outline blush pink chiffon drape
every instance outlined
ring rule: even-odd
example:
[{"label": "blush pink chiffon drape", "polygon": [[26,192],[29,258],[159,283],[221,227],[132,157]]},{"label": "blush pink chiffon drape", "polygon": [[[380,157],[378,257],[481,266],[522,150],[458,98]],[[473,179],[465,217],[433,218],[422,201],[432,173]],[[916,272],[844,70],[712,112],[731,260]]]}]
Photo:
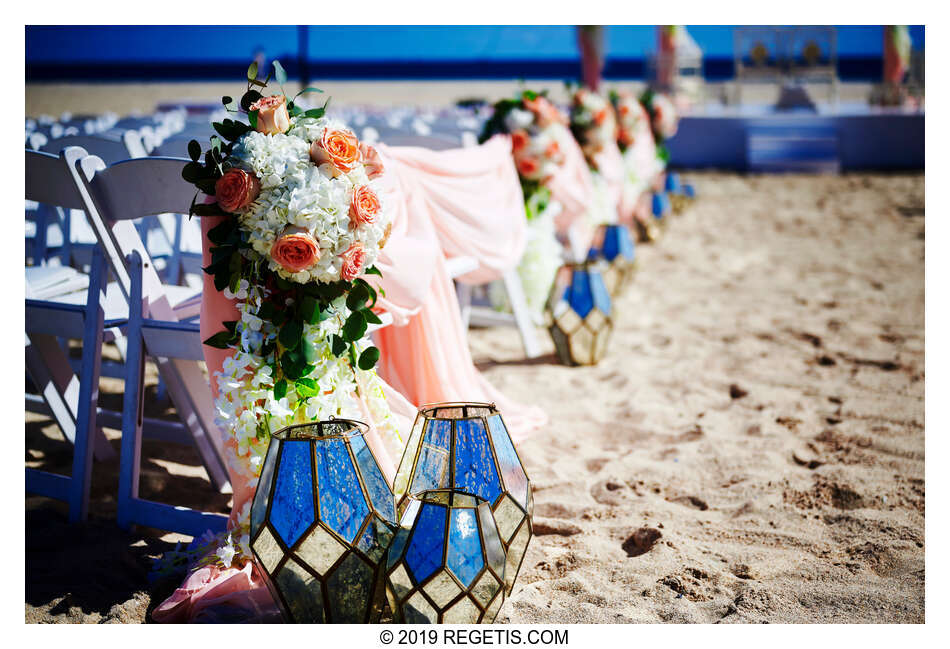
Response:
[{"label": "blush pink chiffon drape", "polygon": [[555,225],[558,235],[566,236],[572,230],[575,240],[584,245],[583,250],[587,251],[587,247],[593,236],[594,228],[587,216],[588,210],[594,202],[594,182],[588,164],[580,147],[567,129],[563,127],[567,136],[558,141],[565,160],[545,185],[550,188],[553,199],[559,202],[562,208],[560,212],[555,218]]},{"label": "blush pink chiffon drape", "polygon": [[[492,386],[474,366],[454,287],[446,269],[439,230],[447,239],[457,241],[460,254],[473,254],[481,263],[474,276],[492,278],[500,274],[497,269],[516,266],[524,247],[512,244],[504,239],[523,227],[523,198],[519,221],[509,225],[486,216],[485,221],[492,226],[479,233],[476,212],[464,212],[465,205],[475,205],[487,215],[510,209],[517,177],[503,173],[507,186],[500,184],[497,173],[481,177],[483,182],[465,182],[466,163],[460,163],[461,153],[443,156],[447,165],[438,168],[438,154],[413,148],[379,146],[385,168],[383,196],[394,212],[393,233],[377,263],[384,277],[378,282],[386,294],[378,304],[394,313],[397,325],[380,330],[373,336],[381,352],[378,374],[394,389],[416,405],[456,400],[494,402],[503,416],[514,441],[523,440],[547,422],[544,411],[512,401]],[[502,137],[483,156],[488,159],[511,145]],[[403,247],[411,244],[426,251],[422,259],[408,255]],[[462,235],[467,232],[474,242],[470,248],[461,247]],[[428,154],[434,157],[423,165],[418,159]],[[481,161],[473,167],[486,169]],[[507,259],[498,251],[507,251]]]},{"label": "blush pink chiffon drape", "polygon": [[517,266],[524,252],[527,240],[527,224],[522,191],[512,156],[511,138],[505,135],[496,135],[480,146],[437,151],[416,147],[379,147],[404,173],[412,175],[417,200],[424,205],[443,253],[447,259],[462,256],[473,257],[479,267],[457,279],[466,283],[483,284],[499,278],[505,272]]}]

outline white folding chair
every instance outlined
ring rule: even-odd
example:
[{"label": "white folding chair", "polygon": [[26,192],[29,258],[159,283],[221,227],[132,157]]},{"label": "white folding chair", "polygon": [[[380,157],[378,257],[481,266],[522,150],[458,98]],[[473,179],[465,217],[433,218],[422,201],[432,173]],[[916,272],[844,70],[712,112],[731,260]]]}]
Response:
[{"label": "white folding chair", "polygon": [[[195,189],[181,178],[181,169],[187,160],[162,158],[146,158],[123,161],[108,167],[97,156],[90,156],[80,148],[69,148],[64,154],[101,248],[123,297],[128,304],[132,295],[132,278],[127,259],[135,251],[143,259],[142,282],[142,314],[154,320],[177,323],[196,315],[200,309],[200,294],[184,300],[179,299],[189,292],[187,287],[163,286],[131,220],[148,215],[187,212]],[[155,356],[160,376],[182,421],[181,426],[169,429],[178,442],[183,431],[197,449],[213,485],[223,492],[230,488],[219,433],[214,421],[214,412],[209,384],[196,360]],[[123,446],[133,443],[124,439]]]},{"label": "white folding chair", "polygon": [[[26,370],[40,393],[32,407],[51,414],[74,449],[72,473],[69,477],[33,469],[26,469],[26,488],[28,492],[62,500],[69,504],[69,521],[85,520],[87,514],[93,455],[102,461],[116,456],[97,423],[98,388],[103,341],[125,320],[124,316],[106,315],[101,305],[100,292],[106,281],[106,268],[102,255],[93,255],[87,293],[71,302],[28,299],[37,296],[28,283],[25,310],[26,338]],[[26,150],[26,199],[67,209],[81,209],[82,202],[63,159],[44,153]],[[57,338],[78,338],[82,340],[82,358],[78,380]]]}]

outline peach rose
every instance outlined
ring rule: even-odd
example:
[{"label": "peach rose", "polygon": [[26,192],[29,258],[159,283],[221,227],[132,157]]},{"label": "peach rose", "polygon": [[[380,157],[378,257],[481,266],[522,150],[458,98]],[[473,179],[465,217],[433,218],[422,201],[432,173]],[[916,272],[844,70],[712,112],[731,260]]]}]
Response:
[{"label": "peach rose", "polygon": [[513,152],[518,152],[528,145],[529,141],[529,134],[524,130],[520,129],[511,133],[512,143],[512,148]]},{"label": "peach rose", "polygon": [[564,123],[563,117],[558,109],[549,100],[542,96],[538,96],[533,100],[524,99],[524,104],[526,108],[535,114],[539,127],[543,128],[549,125],[557,123]]},{"label": "peach rose", "polygon": [[608,116],[608,108],[604,108],[594,114],[593,119],[594,124],[599,126],[603,124],[607,120]]},{"label": "peach rose", "polygon": [[350,282],[362,273],[366,255],[361,243],[357,242],[350,246],[340,257],[342,259],[341,278]]},{"label": "peach rose", "polygon": [[629,130],[621,128],[619,132],[618,137],[619,142],[626,146],[631,146],[634,141],[633,135]]},{"label": "peach rose", "polygon": [[519,173],[523,176],[530,178],[538,174],[540,170],[540,163],[535,157],[525,157],[518,160],[517,164]]},{"label": "peach rose", "polygon": [[359,146],[359,150],[362,156],[363,162],[367,175],[370,180],[374,179],[380,176],[384,173],[384,168],[379,154],[373,146],[361,142]]},{"label": "peach rose", "polygon": [[545,150],[545,157],[556,161],[560,156],[560,150],[559,145],[557,141],[551,141],[548,145]]},{"label": "peach rose", "polygon": [[344,130],[332,130],[328,128],[324,132],[322,138],[313,142],[310,151],[311,160],[318,165],[329,163],[342,173],[349,173],[360,160],[360,151],[358,139],[352,132]]},{"label": "peach rose", "polygon": [[270,252],[271,258],[286,270],[293,273],[299,272],[311,268],[320,258],[320,250],[317,242],[311,234],[304,228],[293,226],[287,226],[274,242]]},{"label": "peach rose", "polygon": [[219,206],[227,212],[235,213],[251,204],[258,197],[260,190],[260,183],[256,176],[242,169],[232,168],[215,182],[215,198]]},{"label": "peach rose", "polygon": [[381,209],[379,200],[375,192],[368,186],[363,185],[355,188],[351,201],[349,213],[351,228],[356,228],[364,224],[374,224]]},{"label": "peach rose", "polygon": [[249,111],[257,111],[256,131],[270,135],[281,134],[290,129],[290,119],[287,107],[286,97],[282,95],[275,95],[268,97],[264,97],[251,104]]}]

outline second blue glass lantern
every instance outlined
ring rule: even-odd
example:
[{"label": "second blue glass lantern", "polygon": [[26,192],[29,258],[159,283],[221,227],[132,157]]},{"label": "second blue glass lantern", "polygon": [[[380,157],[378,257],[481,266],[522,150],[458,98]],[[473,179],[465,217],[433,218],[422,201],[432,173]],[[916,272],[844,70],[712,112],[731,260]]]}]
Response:
[{"label": "second blue glass lantern", "polygon": [[459,402],[426,405],[420,408],[396,475],[394,487],[400,515],[406,510],[411,496],[427,490],[453,488],[473,494],[489,503],[497,523],[506,558],[505,583],[507,592],[511,592],[532,535],[533,496],[530,483],[501,415],[493,404]]},{"label": "second blue glass lantern", "polygon": [[398,523],[392,491],[363,435],[367,425],[355,421],[340,419],[286,427],[272,435],[251,509],[251,547],[272,594],[287,621],[302,623],[364,623],[378,620],[384,603],[385,557]]},{"label": "second blue glass lantern", "polygon": [[559,359],[566,365],[595,365],[605,356],[612,331],[612,302],[601,272],[603,262],[587,262],[580,264],[567,264],[562,270],[552,292],[547,312],[548,325]]},{"label": "second blue glass lantern", "polygon": [[454,489],[437,489],[410,496],[397,533],[388,554],[386,593],[395,622],[420,623],[492,623],[506,598],[505,580],[506,557],[491,507],[484,499],[474,494]]},{"label": "second blue glass lantern", "polygon": [[672,213],[672,205],[669,196],[666,192],[655,192],[652,197],[652,213],[657,222],[663,227],[667,226],[668,218]]}]

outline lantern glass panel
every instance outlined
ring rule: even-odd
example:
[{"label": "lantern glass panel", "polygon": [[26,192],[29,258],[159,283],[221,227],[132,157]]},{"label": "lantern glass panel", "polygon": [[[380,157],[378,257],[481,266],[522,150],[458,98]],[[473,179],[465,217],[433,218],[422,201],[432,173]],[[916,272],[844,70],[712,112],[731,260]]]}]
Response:
[{"label": "lantern glass panel", "polygon": [[527,519],[522,525],[514,539],[511,543],[508,551],[505,572],[506,583],[509,583],[509,590],[517,576],[523,559],[530,536],[529,524]]},{"label": "lantern glass panel", "polygon": [[504,499],[495,512],[495,518],[502,541],[508,543],[518,526],[524,516],[524,512],[520,508],[510,496]]},{"label": "lantern glass panel", "polygon": [[[486,558],[489,566],[499,578],[504,574],[506,555],[500,536],[485,531],[484,536]],[[477,511],[482,531],[491,530],[493,526],[497,529],[496,521],[489,510],[482,508]]]},{"label": "lantern glass panel", "polygon": [[365,530],[356,546],[372,560],[376,562],[380,561],[391,544],[393,533],[389,526],[382,519],[373,516],[367,524]]},{"label": "lantern glass panel", "polygon": [[448,572],[442,571],[424,586],[424,591],[438,608],[443,608],[463,591]]},{"label": "lantern glass panel", "polygon": [[316,526],[300,545],[295,553],[320,575],[325,575],[345,551],[346,547],[342,544],[329,532],[321,526]]},{"label": "lantern glass panel", "polygon": [[294,618],[324,622],[322,587],[321,582],[294,560],[290,558],[284,565],[275,578],[282,591]]},{"label": "lantern glass panel", "polygon": [[363,498],[359,482],[343,438],[330,438],[315,446],[316,461],[320,488],[319,495],[321,520],[332,530],[351,543],[355,542],[358,533],[370,509]]},{"label": "lantern glass panel", "polygon": [[[481,605],[482,607],[486,607],[500,587],[498,580],[490,572],[485,571],[482,576],[475,585],[472,590],[472,594]],[[502,565],[504,562],[504,557],[502,557]]]},{"label": "lantern glass panel", "polygon": [[594,297],[592,293],[591,280],[591,275],[583,269],[575,269],[572,274],[572,281],[566,292],[565,298],[575,312],[583,319],[594,307]]},{"label": "lantern glass panel", "polygon": [[436,623],[438,620],[438,613],[426,599],[421,591],[414,594],[408,601],[405,606],[405,614],[406,622],[411,623]]},{"label": "lantern glass panel", "polygon": [[272,574],[274,570],[280,561],[283,555],[283,551],[279,544],[271,532],[269,527],[264,527],[254,544],[254,550],[267,572]]},{"label": "lantern glass panel", "polygon": [[606,286],[600,273],[598,272],[590,272],[589,275],[591,290],[595,306],[605,315],[609,316],[611,312],[611,301]]},{"label": "lantern glass panel", "polygon": [[492,415],[488,420],[488,429],[498,457],[498,466],[501,470],[501,474],[505,482],[505,487],[518,502],[526,504],[528,497],[528,478],[522,466],[505,424],[500,415]]},{"label": "lantern glass panel", "polygon": [[465,597],[454,604],[443,614],[443,623],[450,624],[460,624],[471,623],[478,620],[481,612],[469,598]]},{"label": "lantern glass panel", "polygon": [[487,432],[482,419],[461,419],[456,421],[456,435],[454,476],[455,481],[454,487],[474,494],[493,504],[501,492],[501,487],[494,460],[489,444]]},{"label": "lantern glass panel", "polygon": [[251,529],[251,535],[256,536],[265,517],[272,486],[272,482],[281,440],[272,437],[265,459],[252,504]]},{"label": "lantern glass panel", "polygon": [[457,577],[464,587],[468,588],[484,566],[481,549],[481,539],[476,521],[475,508],[470,509],[455,509],[451,511],[449,538],[447,553],[447,564],[452,573]]},{"label": "lantern glass panel", "polygon": [[450,455],[449,448],[449,441],[452,421],[448,420],[437,419],[428,421],[418,464],[421,470],[417,471],[412,483],[412,492],[418,492],[447,486],[447,475]]},{"label": "lantern glass panel", "polygon": [[287,546],[292,546],[313,522],[315,517],[313,497],[313,479],[309,443],[302,441],[287,441],[283,443],[273,493],[274,501],[271,508],[270,519],[274,528]]},{"label": "lantern glass panel", "polygon": [[373,582],[373,569],[356,554],[351,552],[327,580],[327,588],[331,613],[333,621],[337,623],[360,623],[364,621],[367,612],[367,608],[371,601],[371,586]]},{"label": "lantern glass panel", "polygon": [[395,504],[392,492],[377,463],[365,441],[361,435],[357,435],[350,438],[350,444],[360,470],[361,475],[374,508],[389,520],[396,520]]},{"label": "lantern glass panel", "polygon": [[442,542],[445,536],[446,514],[446,508],[435,505],[424,503],[420,511],[406,553],[406,561],[411,572],[417,582],[422,582],[435,572],[441,564],[443,552]]}]

